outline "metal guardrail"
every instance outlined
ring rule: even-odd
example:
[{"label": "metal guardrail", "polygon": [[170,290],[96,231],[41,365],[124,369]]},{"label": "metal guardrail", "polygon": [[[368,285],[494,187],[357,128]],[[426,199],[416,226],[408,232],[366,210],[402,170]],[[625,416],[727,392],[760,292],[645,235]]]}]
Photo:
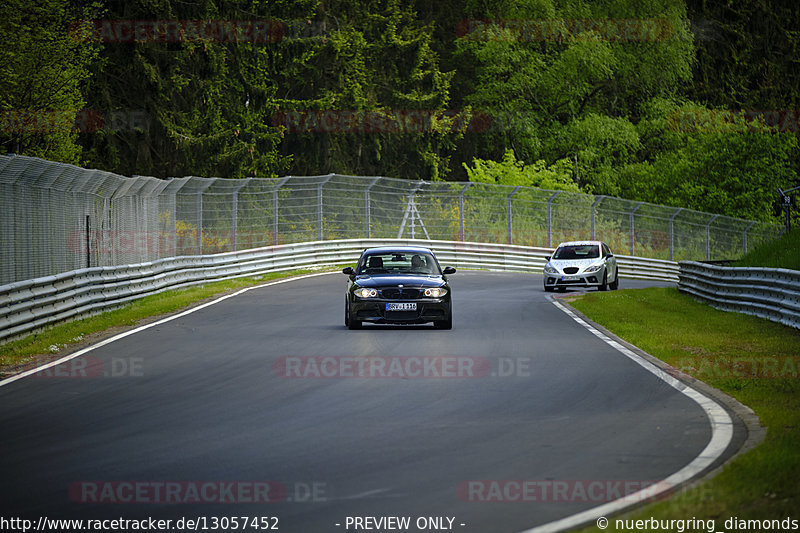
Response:
[{"label": "metal guardrail", "polygon": [[784,269],[738,267],[725,267],[695,262],[680,262],[679,290],[695,297],[718,309],[754,315],[800,329],[800,271]]},{"label": "metal guardrail", "polygon": [[[7,340],[58,322],[98,313],[121,306],[139,298],[168,290],[215,281],[304,268],[321,268],[356,261],[365,248],[384,245],[420,245],[432,248],[442,264],[451,265],[457,268],[540,273],[552,249],[452,241],[389,239],[364,239],[307,242],[210,255],[176,257],[144,263],[112,267],[94,267],[8,284],[0,287],[0,340]],[[678,264],[669,261],[618,256],[618,263],[622,277],[663,280],[678,282]]]}]

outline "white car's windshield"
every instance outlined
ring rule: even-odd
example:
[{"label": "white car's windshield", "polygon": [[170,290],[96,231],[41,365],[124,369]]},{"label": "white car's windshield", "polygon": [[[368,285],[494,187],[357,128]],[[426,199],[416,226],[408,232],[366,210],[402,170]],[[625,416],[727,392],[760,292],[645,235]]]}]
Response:
[{"label": "white car's windshield", "polygon": [[597,245],[567,245],[558,248],[554,254],[552,259],[565,260],[569,260],[592,259],[600,257],[600,247]]}]

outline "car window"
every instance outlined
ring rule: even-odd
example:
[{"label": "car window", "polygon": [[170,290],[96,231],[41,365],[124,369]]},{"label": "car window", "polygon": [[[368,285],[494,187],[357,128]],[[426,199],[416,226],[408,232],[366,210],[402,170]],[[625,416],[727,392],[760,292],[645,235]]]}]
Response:
[{"label": "car window", "polygon": [[370,275],[383,274],[425,274],[441,275],[438,265],[432,255],[424,252],[387,252],[385,253],[376,253],[367,255],[362,258],[358,265],[357,274],[361,275],[366,274]]},{"label": "car window", "polygon": [[600,257],[600,248],[596,245],[566,245],[558,248],[554,254],[552,259],[567,260],[591,259]]}]

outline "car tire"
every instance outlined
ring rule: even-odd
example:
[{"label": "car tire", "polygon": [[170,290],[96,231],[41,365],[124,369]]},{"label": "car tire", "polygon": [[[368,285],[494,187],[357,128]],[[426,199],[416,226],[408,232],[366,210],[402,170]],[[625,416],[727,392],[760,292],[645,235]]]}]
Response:
[{"label": "car tire", "polygon": [[349,306],[347,300],[345,302],[345,325],[351,330],[361,329],[361,325],[362,325],[361,321],[353,320],[350,314]]},{"label": "car tire", "polygon": [[615,279],[613,283],[609,284],[610,289],[613,290],[618,290],[619,286],[619,275],[617,271]]},{"label": "car tire", "polygon": [[544,290],[547,292],[552,292],[554,291],[554,287],[552,286],[544,286]]},{"label": "car tire", "polygon": [[608,289],[607,276],[607,272],[605,272],[604,275],[603,279],[602,284],[598,286],[598,291],[605,291]]},{"label": "car tire", "polygon": [[449,330],[452,329],[452,311],[445,320],[439,321],[434,321],[434,327],[437,329]]},{"label": "car tire", "polygon": [[566,292],[567,288],[566,286],[558,286],[557,288],[558,292]]}]

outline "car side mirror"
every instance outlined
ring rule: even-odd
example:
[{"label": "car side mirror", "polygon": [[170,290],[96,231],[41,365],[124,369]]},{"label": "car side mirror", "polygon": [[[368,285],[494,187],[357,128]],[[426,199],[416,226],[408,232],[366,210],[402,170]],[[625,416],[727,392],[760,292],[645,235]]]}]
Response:
[{"label": "car side mirror", "polygon": [[551,260],[551,256],[545,256],[545,258],[544,258],[546,262],[549,262]]},{"label": "car side mirror", "polygon": [[445,266],[443,270],[443,274],[447,275],[449,274],[453,274],[457,271],[456,270],[454,267],[450,266]]},{"label": "car side mirror", "polygon": [[347,275],[354,276],[355,274],[355,270],[351,267],[348,266],[342,270],[342,273]]}]

